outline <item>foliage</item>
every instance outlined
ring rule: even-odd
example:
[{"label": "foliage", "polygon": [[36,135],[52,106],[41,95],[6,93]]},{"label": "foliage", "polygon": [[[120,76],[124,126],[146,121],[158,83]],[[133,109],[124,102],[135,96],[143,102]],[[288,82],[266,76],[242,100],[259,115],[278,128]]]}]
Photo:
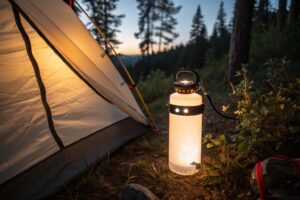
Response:
[{"label": "foliage", "polygon": [[[137,38],[142,40],[139,45],[142,55],[147,55],[149,58],[150,53],[154,54],[154,50],[153,46],[158,43],[158,52],[160,52],[162,43],[167,45],[171,42],[178,37],[178,33],[174,32],[175,26],[177,25],[177,21],[174,16],[181,10],[181,6],[176,6],[172,0],[137,0],[139,12],[139,22],[138,20],[139,31],[133,35]],[[157,35],[158,41],[154,40]],[[156,24],[159,23],[159,25]]]},{"label": "foliage", "polygon": [[198,5],[197,9],[192,21],[192,29],[190,33],[190,41],[193,42],[191,43],[196,42],[197,38],[201,37],[206,38],[207,36],[207,32],[206,27],[203,20],[203,14],[202,16],[200,5]]},{"label": "foliage", "polygon": [[162,51],[161,50],[161,46],[162,44],[167,45],[173,42],[179,35],[178,33],[174,32],[175,27],[177,24],[177,19],[173,16],[177,14],[178,14],[181,9],[181,6],[175,6],[174,2],[171,0],[158,0],[157,3],[157,9],[158,7],[160,25],[156,27],[157,32],[155,34],[158,38],[158,52]]},{"label": "foliage", "polygon": [[215,22],[212,35],[210,38],[209,44],[209,48],[212,54],[216,60],[218,60],[222,59],[222,57],[228,53],[230,40],[230,34],[228,30],[229,29],[227,25],[226,24],[226,14],[224,10],[224,5],[223,1],[221,1],[217,16],[216,22]]},{"label": "foliage", "polygon": [[262,27],[267,26],[268,21],[269,23],[271,13],[270,10],[270,4],[269,0],[259,0],[257,3],[256,7],[257,7],[255,11],[255,17],[254,19],[257,24]]},{"label": "foliage", "polygon": [[254,85],[254,81],[249,79],[248,71],[244,68],[236,75],[242,79],[239,84],[235,86],[231,96],[238,101],[235,112],[238,119],[235,132],[228,134],[222,134],[214,138],[211,133],[206,135],[203,143],[208,151],[208,155],[204,161],[203,169],[204,173],[204,178],[208,185],[218,185],[226,190],[230,198],[238,198],[243,199],[252,195],[250,191],[231,190],[237,186],[249,185],[249,172],[257,161],[265,158],[274,154],[283,153],[293,156],[299,156],[299,152],[295,154],[299,148],[300,138],[299,132],[300,128],[296,121],[299,121],[300,85],[300,80],[288,74],[286,67],[287,63],[283,61],[280,63],[267,63],[269,72],[264,80],[264,86],[259,90],[255,89]]},{"label": "foliage", "polygon": [[[135,65],[134,69],[133,74],[135,78],[145,77],[152,71],[154,71],[158,69],[162,71],[168,75],[172,74],[177,68],[187,66],[184,64],[187,60],[187,58],[189,51],[185,53],[186,48],[182,45],[179,45],[174,48],[173,48],[168,51],[160,52],[156,54],[150,55],[149,57],[145,58],[145,57],[137,62]],[[185,54],[184,56],[181,54]]]},{"label": "foliage", "polygon": [[170,81],[170,80],[167,79],[164,73],[160,70],[155,70],[157,71],[151,71],[149,75],[146,77],[145,81],[141,82],[139,86],[140,86],[141,90],[142,93],[145,98],[146,99],[151,102],[159,98],[164,95],[169,94],[170,90],[170,88],[172,85]]},{"label": "foliage", "polygon": [[[224,4],[223,1],[220,5],[220,7],[215,25],[214,32],[212,36],[208,39],[206,27],[204,23],[202,14],[200,6],[197,7],[194,17],[193,17],[189,41],[185,44],[180,44],[172,47],[163,51],[156,53],[152,52],[152,54],[144,58],[135,64],[134,68],[134,77],[144,76],[148,75],[150,71],[154,70],[159,69],[163,71],[168,75],[173,74],[177,68],[186,68],[201,69],[207,66],[206,61],[209,55],[209,60],[223,61],[223,58],[226,57],[229,47],[230,35],[229,28],[226,24],[226,17],[224,9]],[[213,66],[214,68],[217,66]]]},{"label": "foliage", "polygon": [[227,102],[229,89],[225,76],[228,65],[228,57],[226,56],[219,60],[216,60],[212,54],[210,50],[209,52],[208,50],[206,62],[205,60],[206,65],[198,71],[204,86],[207,91],[208,92],[212,95],[214,99],[219,101],[221,100],[224,104],[226,100]]},{"label": "foliage", "polygon": [[190,33],[190,39],[189,43],[190,51],[188,55],[188,60],[187,65],[191,68],[202,68],[204,65],[204,59],[206,55],[208,44],[206,27],[203,21],[203,14],[202,16],[200,5],[198,5],[196,12],[193,18],[192,25],[192,29]]},{"label": "foliage", "polygon": [[164,72],[160,70],[155,70],[157,71],[151,71],[144,81],[140,82],[139,87],[143,96],[144,97],[146,102],[149,103],[150,109],[155,115],[161,115],[161,111],[162,113],[166,109],[166,105],[168,101],[168,97],[171,92],[173,88],[173,85],[170,79],[166,77],[165,73]]},{"label": "foliage", "polygon": [[158,20],[158,15],[155,8],[155,2],[150,0],[137,0],[139,12],[139,19],[138,21],[139,31],[133,35],[137,38],[142,40],[139,45],[142,55],[147,54],[149,57],[151,48],[155,42],[153,38],[153,27],[154,21]]},{"label": "foliage", "polygon": [[[124,15],[114,15],[112,12],[116,9],[118,0],[96,0],[92,1],[88,0],[83,0],[83,2],[91,13],[91,16],[94,21],[99,27],[102,32],[111,44],[116,45],[121,44],[121,42],[116,38],[117,34],[115,33],[120,32],[117,28],[121,25],[121,20],[126,16]],[[92,27],[90,30],[96,37],[97,39],[102,45],[108,54],[110,50],[107,44],[104,39],[97,32],[96,27]]]},{"label": "foliage", "polygon": [[[252,35],[252,40],[251,44],[250,53],[251,66],[258,66],[262,67],[258,70],[262,70],[262,73],[266,73],[264,72],[265,67],[260,65],[265,62],[265,60],[270,58],[277,59],[285,58],[293,62],[299,62],[300,37],[299,24],[296,23],[295,25],[286,27],[282,30],[279,31],[275,26],[271,26],[267,29],[259,31],[255,26]],[[294,66],[288,66],[298,70],[298,74],[300,75],[298,65]],[[258,68],[254,69],[257,70]]]}]

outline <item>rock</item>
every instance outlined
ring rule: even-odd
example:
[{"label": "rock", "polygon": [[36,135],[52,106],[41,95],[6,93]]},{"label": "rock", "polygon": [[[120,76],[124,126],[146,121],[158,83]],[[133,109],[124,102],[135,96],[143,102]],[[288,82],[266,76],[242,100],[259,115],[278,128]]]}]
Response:
[{"label": "rock", "polygon": [[127,184],[121,191],[120,196],[120,200],[159,200],[150,190],[143,186],[138,184]]}]

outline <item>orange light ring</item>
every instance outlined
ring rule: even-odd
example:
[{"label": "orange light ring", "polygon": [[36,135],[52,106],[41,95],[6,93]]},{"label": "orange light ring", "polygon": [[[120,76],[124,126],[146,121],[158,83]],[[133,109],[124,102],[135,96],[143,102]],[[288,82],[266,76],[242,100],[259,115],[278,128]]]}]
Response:
[{"label": "orange light ring", "polygon": [[189,94],[197,92],[196,91],[196,89],[189,89],[175,88],[175,90],[177,93],[184,94]]}]

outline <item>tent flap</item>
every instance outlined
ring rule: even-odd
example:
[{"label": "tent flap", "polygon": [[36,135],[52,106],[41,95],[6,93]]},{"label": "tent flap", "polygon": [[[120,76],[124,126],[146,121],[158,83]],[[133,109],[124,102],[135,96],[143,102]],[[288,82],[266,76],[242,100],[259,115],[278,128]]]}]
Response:
[{"label": "tent flap", "polygon": [[35,26],[45,37],[74,68],[77,72],[91,84],[98,92],[136,120],[142,123],[147,124],[146,120],[131,92],[118,72],[108,56],[102,56],[105,52],[91,35],[69,6],[65,5],[61,0],[54,0],[50,1],[46,0],[15,0],[17,8],[19,7],[22,14],[31,24],[31,26]]},{"label": "tent flap", "polygon": [[6,199],[23,198],[37,198],[51,193],[87,167],[86,162],[92,164],[109,152],[145,131],[146,120],[134,97],[108,56],[102,56],[104,52],[72,10],[61,0],[0,0],[0,128],[0,196]]},{"label": "tent flap", "polygon": [[63,188],[63,185],[67,183],[80,174],[91,165],[111,152],[115,150],[120,146],[131,139],[145,132],[145,126],[129,118],[112,125],[69,146],[36,165],[18,176],[13,180],[0,187],[0,194],[3,199],[39,199],[54,193]]}]

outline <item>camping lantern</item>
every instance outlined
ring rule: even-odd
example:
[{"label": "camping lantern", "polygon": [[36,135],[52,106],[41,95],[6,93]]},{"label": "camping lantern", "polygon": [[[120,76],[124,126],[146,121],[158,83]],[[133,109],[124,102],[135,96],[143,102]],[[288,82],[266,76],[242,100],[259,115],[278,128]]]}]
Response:
[{"label": "camping lantern", "polygon": [[188,70],[179,70],[174,77],[175,93],[170,95],[169,104],[169,166],[170,170],[178,174],[185,175],[190,175],[194,174],[198,171],[195,164],[199,164],[201,161],[201,150],[202,128],[202,114],[204,110],[204,106],[202,102],[202,96],[196,93],[199,80],[199,76],[196,72]]}]

